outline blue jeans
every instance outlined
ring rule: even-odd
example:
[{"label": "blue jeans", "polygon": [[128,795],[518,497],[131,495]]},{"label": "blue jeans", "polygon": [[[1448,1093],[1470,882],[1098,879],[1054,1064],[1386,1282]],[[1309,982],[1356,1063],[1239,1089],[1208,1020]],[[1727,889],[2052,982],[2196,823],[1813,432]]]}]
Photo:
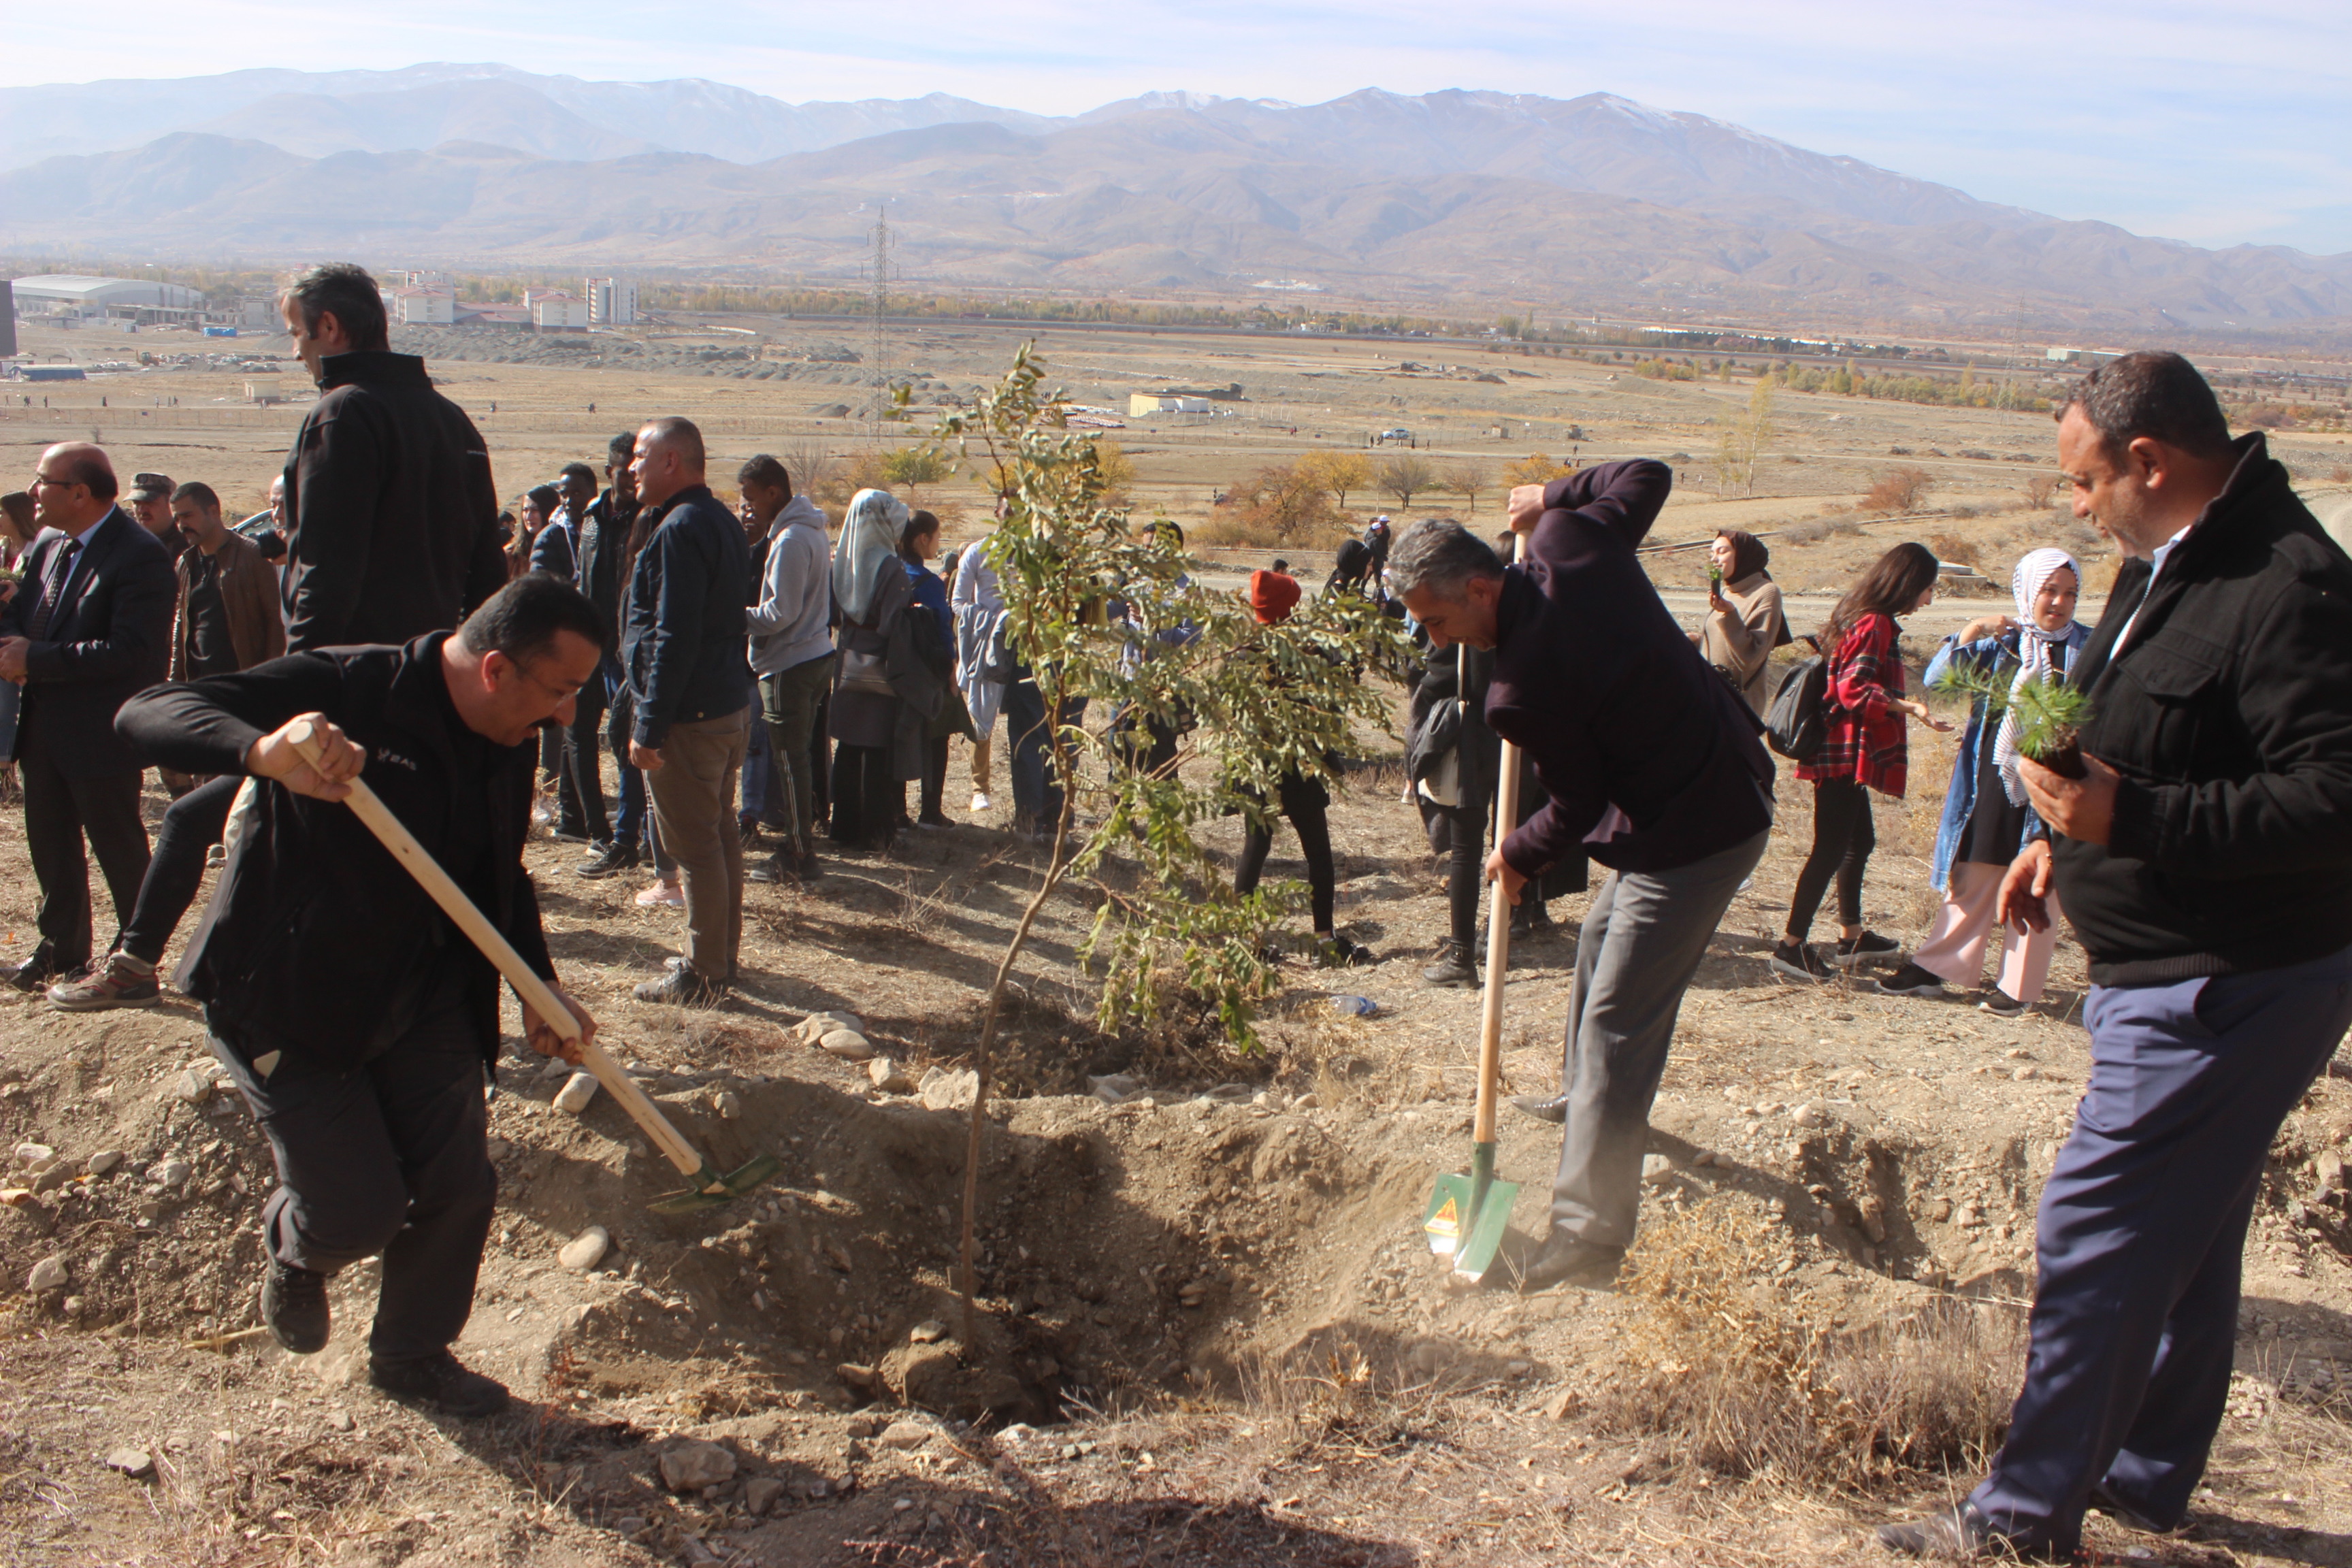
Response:
[{"label": "blue jeans", "polygon": [[2025,1546],[2073,1551],[2094,1485],[2166,1529],[2183,1520],[2224,1412],[2236,1337],[2242,1249],[2268,1148],[2277,1131],[2352,1025],[2352,948],[2282,969],[2152,985],[2095,987],[2085,1010],[2094,1068],[2072,1132],[2043,1190],[2037,1236],[2038,1273],[2027,1373],[2005,1445],[1973,1500],[1995,1525]]},{"label": "blue jeans", "polygon": [[[1004,700],[1007,730],[1013,742],[1011,774],[1016,823],[1050,832],[1057,822],[1063,807],[1064,790],[1048,767],[1053,749],[1043,695],[1034,679],[1024,678],[1008,684]],[[1081,722],[1087,705],[1086,698],[1065,699],[1054,729]]]},{"label": "blue jeans", "polygon": [[770,815],[772,772],[770,762],[771,750],[764,722],[752,722],[748,725],[746,752],[740,777],[740,796],[736,814],[740,824],[748,825],[762,823],[774,826]]},{"label": "blue jeans", "polygon": [[[647,798],[642,771],[628,763],[625,736],[613,736],[617,778],[615,810],[612,821],[613,842],[634,848],[641,846],[647,818]],[[617,664],[608,661],[604,670],[608,717],[620,705],[626,689],[626,681]]]}]

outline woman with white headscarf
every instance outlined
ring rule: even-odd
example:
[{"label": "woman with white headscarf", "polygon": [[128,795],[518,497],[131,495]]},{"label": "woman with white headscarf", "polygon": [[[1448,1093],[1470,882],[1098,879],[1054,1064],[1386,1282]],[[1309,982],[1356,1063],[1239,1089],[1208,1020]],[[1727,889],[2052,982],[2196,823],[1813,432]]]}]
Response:
[{"label": "woman with white headscarf", "polygon": [[[1940,996],[1945,982],[1971,985],[1979,982],[2000,879],[2038,824],[2018,776],[2015,719],[2006,706],[1997,722],[1989,722],[1988,703],[1979,699],[1958,752],[1936,846],[1932,883],[1946,895],[1926,943],[1882,989],[1903,995]],[[1981,618],[1944,641],[1925,674],[1931,689],[1952,669],[1990,671],[2014,691],[2027,680],[2064,679],[2091,629],[2073,618],[2081,584],[2080,564],[2062,549],[2039,549],[2020,559],[2011,576],[2016,615]],[[2013,1017],[2040,999],[2057,929],[2054,913],[2050,928],[2037,933],[2011,930],[2005,934],[2000,982],[1979,1003],[1985,1011]]]},{"label": "woman with white headscarf", "polygon": [[900,540],[911,514],[906,504],[884,490],[868,489],[853,497],[837,541],[832,566],[833,598],[840,624],[835,688],[829,703],[829,728],[835,746],[830,835],[836,843],[847,849],[887,849],[892,844],[903,798],[892,751],[901,715],[901,700],[889,680],[889,644],[898,621],[912,596],[899,554]]},{"label": "woman with white headscarf", "polygon": [[1003,678],[989,673],[989,654],[1005,610],[997,575],[986,558],[988,540],[984,537],[966,545],[955,571],[951,599],[957,646],[956,683],[969,711],[973,731],[971,810],[974,815],[992,808],[989,794],[992,732],[1007,690]]}]

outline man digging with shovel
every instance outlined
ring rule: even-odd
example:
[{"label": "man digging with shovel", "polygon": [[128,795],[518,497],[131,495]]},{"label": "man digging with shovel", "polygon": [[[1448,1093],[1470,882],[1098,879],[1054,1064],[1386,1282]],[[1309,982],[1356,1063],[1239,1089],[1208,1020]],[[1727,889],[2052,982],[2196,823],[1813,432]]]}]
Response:
[{"label": "man digging with shovel", "polygon": [[[487,1152],[483,1076],[499,1050],[498,971],[343,801],[363,767],[374,792],[551,988],[555,976],[520,852],[528,829],[537,730],[572,718],[575,692],[597,673],[608,631],[599,612],[568,583],[534,574],[503,587],[455,632],[432,632],[402,646],[323,648],[273,660],[243,673],[151,689],[121,708],[116,727],[150,762],[199,774],[243,774],[265,781],[174,983],[205,1005],[212,1048],[232,1073],[271,1143],[280,1183],[263,1211],[269,1269],[259,1301],[268,1330],[289,1352],[315,1353],[331,1337],[327,1282],[340,1269],[381,1252],[383,1275],[370,1343],[370,1379],[381,1390],[467,1417],[502,1409],[508,1390],[460,1364],[448,1350],[467,1321],[498,1185]],[[539,1052],[577,1061],[580,1052],[526,1004],[524,1031]],[[587,1038],[596,1027],[583,1007],[555,988]]]},{"label": "man digging with shovel", "polygon": [[1633,552],[1666,500],[1672,472],[1661,462],[1635,460],[1592,468],[1542,486],[1518,486],[1508,499],[1512,529],[1525,535],[1524,564],[1507,569],[1486,542],[1454,522],[1420,521],[1400,540],[1390,563],[1391,584],[1438,648],[1458,642],[1496,651],[1485,714],[1491,729],[1525,751],[1551,801],[1502,840],[1486,867],[1515,903],[1525,882],[1581,847],[1615,873],[1594,898],[1580,935],[1559,1097],[1523,1108],[1566,1127],[1548,1236],[1522,1268],[1521,1289],[1612,1280],[1634,1232],[1648,1119],[1683,995],[1731,898],[1761,858],[1771,824],[1770,766],[1754,714],[1702,660],[1657,596]]}]

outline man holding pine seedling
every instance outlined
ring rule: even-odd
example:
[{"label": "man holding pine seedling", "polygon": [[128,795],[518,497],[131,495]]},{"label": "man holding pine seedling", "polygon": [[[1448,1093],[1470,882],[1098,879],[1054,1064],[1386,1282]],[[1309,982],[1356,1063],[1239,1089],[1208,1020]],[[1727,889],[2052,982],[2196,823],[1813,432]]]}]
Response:
[{"label": "man holding pine seedling", "polygon": [[2177,353],[2128,354],[2081,380],[2059,412],[2058,453],[2079,516],[2096,520],[2127,555],[2097,627],[2069,673],[2087,702],[2074,754],[2056,747],[2019,765],[2046,833],[2025,847],[2003,880],[1999,918],[2043,928],[2053,885],[2089,958],[2092,1077],[2041,1203],[2030,1368],[2005,1444],[1986,1480],[1958,1507],[1879,1531],[1887,1546],[1917,1554],[1960,1558],[2074,1553],[2089,1507],[2130,1528],[2168,1531],[2182,1523],[2225,1409],[2236,1331],[2242,1248],[2269,1142],[2352,1024],[2352,564],[2298,500],[2259,431],[2231,441],[2219,404],[2200,373]]}]

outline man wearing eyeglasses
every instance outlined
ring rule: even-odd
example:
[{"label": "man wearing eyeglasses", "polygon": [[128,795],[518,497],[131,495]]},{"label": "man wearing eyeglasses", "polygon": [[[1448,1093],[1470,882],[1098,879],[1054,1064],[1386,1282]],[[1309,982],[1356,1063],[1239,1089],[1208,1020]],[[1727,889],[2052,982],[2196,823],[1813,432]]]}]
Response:
[{"label": "man wearing eyeglasses", "polygon": [[164,679],[176,592],[171,554],[117,504],[117,479],[105,451],[91,444],[68,443],[48,447],[38,460],[32,487],[38,535],[24,559],[22,585],[0,610],[0,677],[23,688],[16,751],[23,784],[27,848],[40,889],[37,943],[32,954],[4,973],[19,990],[33,991],[88,966],[94,947],[87,854],[96,856],[115,907],[118,928],[129,917],[149,862],[149,843],[139,808],[142,761],[112,727],[117,711],[131,696]]}]

